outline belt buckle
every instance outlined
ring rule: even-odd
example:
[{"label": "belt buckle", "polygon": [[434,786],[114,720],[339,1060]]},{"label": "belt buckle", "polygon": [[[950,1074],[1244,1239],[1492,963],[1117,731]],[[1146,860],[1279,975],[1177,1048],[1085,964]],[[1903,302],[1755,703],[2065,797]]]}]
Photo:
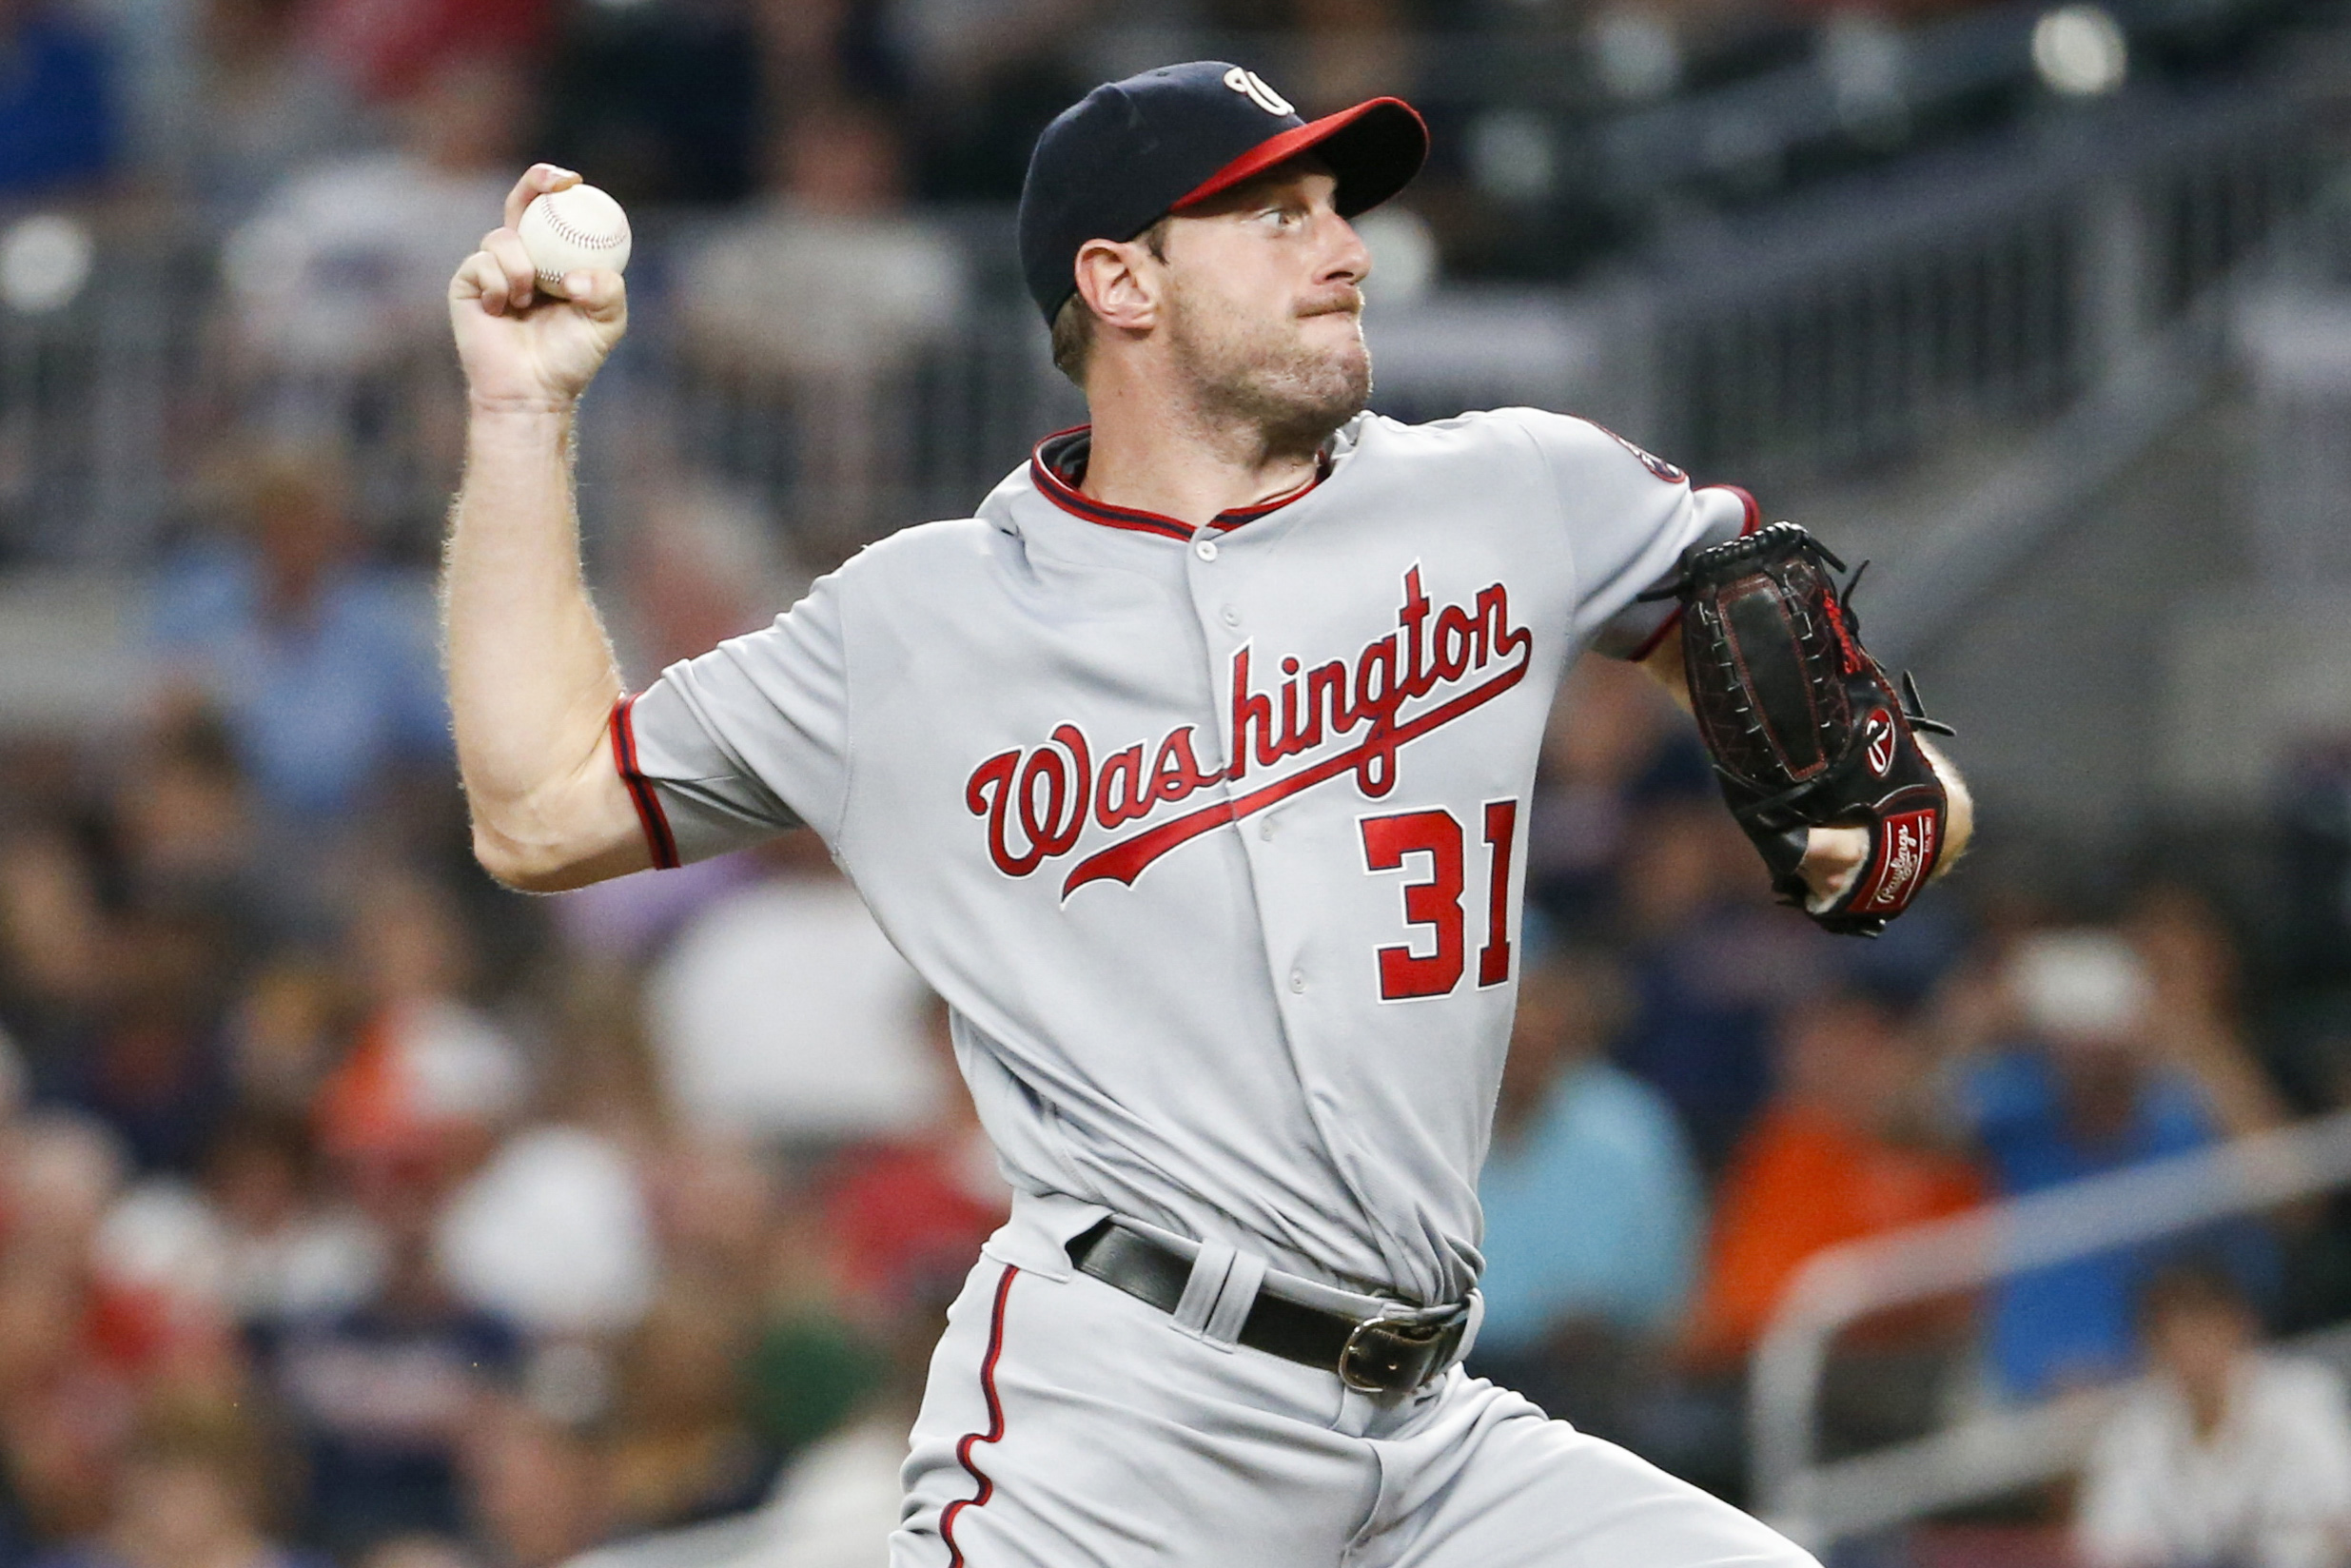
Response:
[{"label": "belt buckle", "polygon": [[1466,1304],[1401,1310],[1361,1322],[1351,1330],[1339,1359],[1338,1373],[1346,1387],[1363,1393],[1408,1392],[1424,1384],[1442,1366],[1467,1318]]}]

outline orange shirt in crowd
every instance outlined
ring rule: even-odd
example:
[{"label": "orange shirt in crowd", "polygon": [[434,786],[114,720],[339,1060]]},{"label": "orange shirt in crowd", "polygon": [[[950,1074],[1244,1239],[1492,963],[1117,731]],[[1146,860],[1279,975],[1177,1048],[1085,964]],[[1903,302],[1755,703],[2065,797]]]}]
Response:
[{"label": "orange shirt in crowd", "polygon": [[1708,1263],[1686,1345],[1692,1362],[1711,1368],[1742,1360],[1759,1338],[1799,1265],[1830,1245],[1954,1214],[1983,1201],[1985,1187],[1977,1169],[1958,1156],[1897,1145],[1852,1127],[1812,1107],[1783,1102],[1768,1108],[1743,1142],[1718,1190]]}]

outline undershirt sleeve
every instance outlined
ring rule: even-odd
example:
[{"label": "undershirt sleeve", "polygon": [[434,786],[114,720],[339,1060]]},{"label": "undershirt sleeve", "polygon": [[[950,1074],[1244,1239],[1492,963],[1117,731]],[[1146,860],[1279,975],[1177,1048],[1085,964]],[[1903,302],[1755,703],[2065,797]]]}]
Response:
[{"label": "undershirt sleeve", "polygon": [[1687,474],[1598,425],[1577,418],[1526,409],[1523,421],[1546,462],[1561,508],[1577,583],[1574,628],[1578,638],[1605,656],[1625,659],[1642,659],[1657,645],[1678,618],[1678,605],[1670,599],[1642,602],[1639,596],[1670,580],[1685,549],[1724,542],[1759,527],[1760,516],[1753,498],[1735,486],[1693,487]]},{"label": "undershirt sleeve", "polygon": [[847,669],[837,577],[821,578],[806,598],[770,625],[669,667],[651,687],[616,707],[611,729],[616,763],[635,800],[656,866],[676,866],[752,845],[797,826],[811,826],[829,840],[841,816],[848,777]]}]

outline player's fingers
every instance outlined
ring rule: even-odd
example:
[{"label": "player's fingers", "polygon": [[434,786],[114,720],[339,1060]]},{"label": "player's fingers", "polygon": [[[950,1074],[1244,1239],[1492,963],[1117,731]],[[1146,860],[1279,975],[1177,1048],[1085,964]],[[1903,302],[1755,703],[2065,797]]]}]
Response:
[{"label": "player's fingers", "polygon": [[517,309],[527,307],[533,301],[535,293],[535,270],[518,234],[510,227],[490,231],[481,241],[481,250],[495,259],[501,269],[510,304]]},{"label": "player's fingers", "polygon": [[453,303],[478,300],[485,312],[493,316],[506,313],[510,297],[503,270],[497,259],[485,251],[477,251],[460,265],[450,284],[450,297]]},{"label": "player's fingers", "polygon": [[524,208],[539,195],[580,183],[581,177],[576,172],[549,164],[532,164],[506,196],[503,212],[505,226],[512,228],[519,225]]},{"label": "player's fingers", "polygon": [[1827,902],[1842,894],[1861,870],[1870,853],[1870,835],[1864,828],[1841,826],[1809,828],[1807,850],[1798,869],[1815,901]]},{"label": "player's fingers", "polygon": [[575,305],[592,319],[601,322],[615,322],[625,318],[625,285],[619,272],[603,268],[578,269],[565,275],[563,282],[565,291]]}]

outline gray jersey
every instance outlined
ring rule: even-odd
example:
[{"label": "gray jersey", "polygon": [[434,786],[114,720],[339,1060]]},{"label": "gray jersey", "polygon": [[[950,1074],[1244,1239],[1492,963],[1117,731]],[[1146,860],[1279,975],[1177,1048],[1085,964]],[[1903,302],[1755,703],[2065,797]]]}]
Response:
[{"label": "gray jersey", "polygon": [[1555,682],[1581,648],[1633,656],[1663,628],[1666,607],[1636,603],[1691,544],[1733,537],[1754,520],[1742,492],[1706,488],[1587,421],[1518,408],[1415,427],[1363,415],[1339,434],[1319,482],[1283,503],[1224,515],[1200,530],[1080,496],[1084,434],[1050,439],[969,519],[914,527],[868,548],[772,625],[673,668],[617,718],[615,744],[662,862],[716,853],[801,823],[821,834],[894,943],[954,1009],[959,1060],[1011,1182],[1249,1249],[1294,1273],[1426,1302],[1460,1298],[1480,1271],[1476,1190],[1514,1004],[1527,801]]}]

